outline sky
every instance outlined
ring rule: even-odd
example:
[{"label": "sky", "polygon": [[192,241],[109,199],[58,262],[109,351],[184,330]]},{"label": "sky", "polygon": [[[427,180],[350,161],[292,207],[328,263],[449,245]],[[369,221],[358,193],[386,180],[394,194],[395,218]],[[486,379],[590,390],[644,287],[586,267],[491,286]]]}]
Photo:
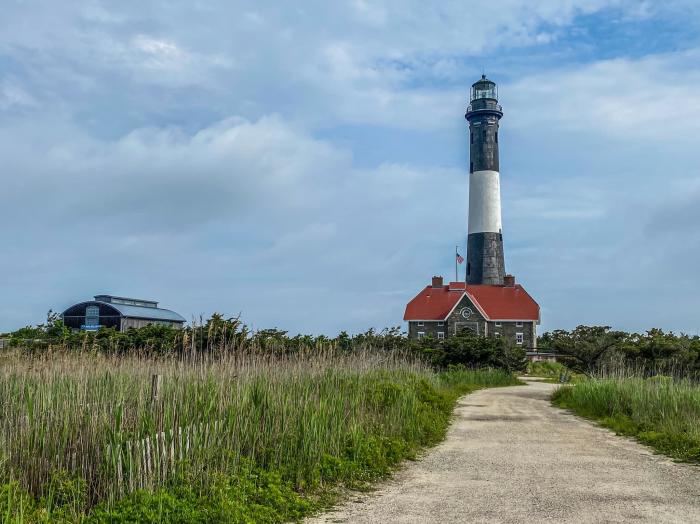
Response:
[{"label": "sky", "polygon": [[641,1],[623,0],[365,1],[103,1],[3,0],[0,29],[0,332],[44,321],[48,309],[57,311],[101,293],[152,299],[192,320],[216,312],[240,317],[255,330],[276,327],[294,333],[332,334],[401,325],[405,304],[436,275],[454,278],[454,246],[465,252],[468,192],[467,124],[464,118],[470,86],[483,73],[498,83],[504,113],[499,134],[504,240],[507,269],[541,305],[542,331],[594,324],[635,331],[657,328],[700,334],[700,3],[695,0]]}]

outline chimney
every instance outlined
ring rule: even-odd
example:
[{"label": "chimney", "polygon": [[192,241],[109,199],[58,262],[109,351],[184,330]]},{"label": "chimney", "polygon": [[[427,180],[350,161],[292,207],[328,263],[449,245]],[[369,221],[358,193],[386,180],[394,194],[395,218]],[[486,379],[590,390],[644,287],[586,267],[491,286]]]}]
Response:
[{"label": "chimney", "polygon": [[515,285],[515,279],[514,275],[509,274],[504,276],[504,286],[509,287],[514,287]]},{"label": "chimney", "polygon": [[432,279],[432,287],[434,288],[438,288],[443,287],[443,277],[441,276],[433,276]]}]

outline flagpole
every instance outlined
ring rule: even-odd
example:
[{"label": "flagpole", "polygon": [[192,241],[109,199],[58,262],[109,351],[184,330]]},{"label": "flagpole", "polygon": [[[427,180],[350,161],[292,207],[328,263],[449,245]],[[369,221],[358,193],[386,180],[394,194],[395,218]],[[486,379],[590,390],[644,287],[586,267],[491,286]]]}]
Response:
[{"label": "flagpole", "polygon": [[458,252],[458,246],[455,246],[455,282],[457,282],[459,281],[458,272],[458,264],[457,260]]}]

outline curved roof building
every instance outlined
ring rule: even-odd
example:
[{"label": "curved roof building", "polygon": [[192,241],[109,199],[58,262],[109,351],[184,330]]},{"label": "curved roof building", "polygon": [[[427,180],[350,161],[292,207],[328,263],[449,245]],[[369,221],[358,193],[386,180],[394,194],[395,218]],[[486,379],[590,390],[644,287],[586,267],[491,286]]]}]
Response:
[{"label": "curved roof building", "polygon": [[165,325],[180,328],[186,322],[185,318],[171,310],[159,308],[158,303],[154,301],[106,295],[96,295],[93,300],[76,304],[66,309],[62,314],[63,321],[67,327],[78,330],[96,330],[102,327],[112,327],[120,331],[125,331],[130,328],[137,328],[153,324]]}]

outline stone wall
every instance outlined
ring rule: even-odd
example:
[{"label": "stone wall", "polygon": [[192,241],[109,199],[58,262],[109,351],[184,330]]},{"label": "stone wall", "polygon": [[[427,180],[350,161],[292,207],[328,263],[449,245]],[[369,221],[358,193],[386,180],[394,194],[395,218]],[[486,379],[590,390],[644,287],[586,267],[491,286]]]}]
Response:
[{"label": "stone wall", "polygon": [[488,328],[489,336],[495,336],[495,333],[499,333],[500,336],[506,338],[516,344],[516,333],[523,333],[523,341],[522,345],[523,349],[530,350],[536,348],[536,323],[532,321],[523,321],[521,326],[517,326],[517,322],[504,322],[500,322],[500,326],[496,325],[496,322],[488,322]]},{"label": "stone wall", "polygon": [[[486,331],[486,323],[484,318],[476,307],[465,294],[458,304],[447,318],[448,336],[454,335],[462,329],[471,329],[479,335],[484,335]],[[463,311],[467,308],[471,311],[468,316],[464,316]]]},{"label": "stone wall", "polygon": [[409,338],[418,338],[418,333],[423,332],[425,336],[431,336],[436,339],[440,338],[437,333],[441,332],[445,333],[445,337],[448,337],[446,323],[435,321],[426,321],[422,322],[423,326],[418,324],[420,323],[412,320],[409,324],[409,330],[408,334]]}]

